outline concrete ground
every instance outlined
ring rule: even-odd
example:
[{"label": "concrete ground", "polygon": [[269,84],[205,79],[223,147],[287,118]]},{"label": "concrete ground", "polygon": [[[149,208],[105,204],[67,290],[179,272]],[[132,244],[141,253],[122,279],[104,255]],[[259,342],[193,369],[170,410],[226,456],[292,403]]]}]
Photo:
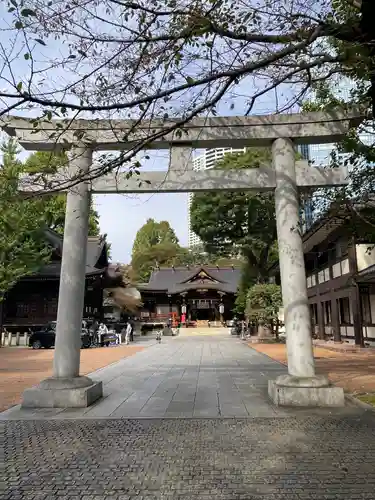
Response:
[{"label": "concrete ground", "polygon": [[375,413],[355,407],[310,410],[278,409],[269,403],[266,393],[267,380],[285,372],[286,368],[224,332],[217,335],[199,337],[195,331],[194,336],[185,335],[180,338],[169,338],[111,366],[94,373],[92,377],[104,380],[105,399],[87,410],[39,411],[12,409],[0,415],[5,456],[5,464],[0,500],[248,500],[360,500],[373,500],[375,484]]},{"label": "concrete ground", "polygon": [[[314,350],[316,369],[318,373],[327,375],[334,384],[344,388],[345,392],[354,394],[375,393],[375,351],[372,349],[364,349],[362,353],[336,352],[324,348],[316,347]],[[286,349],[284,344],[249,344],[252,348],[267,355],[280,362],[286,364],[287,360],[286,353]]]},{"label": "concrete ground", "polygon": [[[11,347],[7,348],[0,348],[0,412],[20,402],[23,391],[27,388],[37,384],[42,380],[52,375],[52,366],[54,350],[50,349],[33,350],[29,348],[22,348]],[[128,346],[93,348],[85,350],[81,350],[81,373],[86,374],[132,355],[144,348],[144,343],[135,344]]]},{"label": "concrete ground", "polygon": [[1,416],[15,419],[39,417],[72,418],[122,418],[126,417],[139,418],[170,417],[224,417],[273,416],[284,411],[277,409],[270,404],[267,397],[268,378],[274,378],[285,371],[284,367],[248,348],[235,338],[231,338],[227,329],[216,330],[215,334],[199,336],[199,330],[194,329],[183,332],[180,338],[164,337],[161,344],[157,344],[117,363],[88,375],[95,380],[101,380],[104,385],[104,399],[86,409],[47,410],[20,410],[17,406]]}]

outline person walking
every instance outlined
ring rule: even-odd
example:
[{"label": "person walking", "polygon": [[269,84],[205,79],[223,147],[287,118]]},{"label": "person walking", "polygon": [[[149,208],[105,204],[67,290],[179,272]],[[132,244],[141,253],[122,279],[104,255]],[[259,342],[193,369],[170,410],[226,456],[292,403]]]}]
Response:
[{"label": "person walking", "polygon": [[125,342],[126,345],[129,345],[130,338],[132,331],[132,326],[130,322],[131,321],[128,321],[126,329]]},{"label": "person walking", "polygon": [[117,324],[115,327],[115,331],[117,339],[117,344],[120,345],[122,344],[122,336],[120,327]]},{"label": "person walking", "polygon": [[246,322],[247,321],[243,320],[241,322],[241,339],[244,340],[245,340],[246,336]]}]

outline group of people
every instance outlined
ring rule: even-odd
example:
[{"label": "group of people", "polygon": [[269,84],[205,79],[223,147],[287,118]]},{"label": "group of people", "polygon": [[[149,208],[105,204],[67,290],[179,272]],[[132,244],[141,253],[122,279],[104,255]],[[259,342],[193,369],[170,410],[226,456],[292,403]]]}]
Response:
[{"label": "group of people", "polygon": [[[109,345],[109,340],[106,340],[106,338],[111,332],[108,327],[104,322],[93,321],[89,328],[88,328],[92,337],[97,339],[97,344],[102,346],[105,345]],[[113,332],[116,337],[117,341],[115,342],[119,345],[121,344],[124,337],[124,340],[126,345],[134,341],[134,325],[132,321],[128,321],[125,328],[124,326],[121,331],[117,331],[113,328]]]}]

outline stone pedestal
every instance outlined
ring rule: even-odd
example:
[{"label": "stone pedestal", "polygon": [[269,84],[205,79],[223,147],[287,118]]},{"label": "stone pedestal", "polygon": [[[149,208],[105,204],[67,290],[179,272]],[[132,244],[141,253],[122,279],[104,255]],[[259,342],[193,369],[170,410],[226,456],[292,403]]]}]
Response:
[{"label": "stone pedestal", "polygon": [[[67,195],[67,199],[59,293],[53,371],[53,377],[42,381],[39,385],[24,391],[22,406],[30,408],[54,408],[86,407],[102,396],[102,383],[95,383],[88,378],[79,376],[82,322],[85,290],[86,264],[86,258],[88,235],[89,207],[90,202],[88,182],[83,181],[70,188]],[[69,152],[69,165],[72,175],[84,176],[89,171],[92,161],[92,151],[85,147],[78,147]]]},{"label": "stone pedestal", "polygon": [[270,380],[268,386],[268,392],[269,396],[275,405],[282,406],[307,407],[341,407],[345,405],[345,398],[343,388],[332,386],[327,378],[323,376],[318,376],[306,378],[293,377],[289,375],[278,377],[277,381]]},{"label": "stone pedestal", "polygon": [[101,397],[103,393],[102,388],[102,382],[94,382],[87,377],[75,377],[77,378],[65,379],[51,378],[43,381],[37,386],[25,390],[23,394],[22,405],[23,408],[81,408],[88,407]]}]

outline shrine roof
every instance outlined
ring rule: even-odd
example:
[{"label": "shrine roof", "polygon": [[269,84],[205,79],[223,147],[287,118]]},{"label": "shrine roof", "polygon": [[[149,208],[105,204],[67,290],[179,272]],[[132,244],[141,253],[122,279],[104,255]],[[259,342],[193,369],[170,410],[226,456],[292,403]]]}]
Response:
[{"label": "shrine roof", "polygon": [[[153,271],[147,284],[142,284],[137,286],[141,291],[160,292],[164,292],[169,294],[180,293],[184,291],[199,289],[210,289],[219,290],[228,293],[236,293],[240,284],[241,272],[240,268],[224,267],[198,266],[183,267],[160,268]],[[200,273],[205,276],[201,278]]]},{"label": "shrine roof", "polygon": [[[106,244],[105,238],[101,237],[89,237],[87,241],[86,270],[86,275],[92,275],[100,273],[108,265]],[[30,276],[29,279],[36,278],[57,278],[60,276],[61,268],[61,260],[63,245],[63,238],[59,233],[48,228],[45,232],[46,241],[51,245],[55,252],[60,258],[59,260],[51,262],[42,267],[38,272]]]}]

